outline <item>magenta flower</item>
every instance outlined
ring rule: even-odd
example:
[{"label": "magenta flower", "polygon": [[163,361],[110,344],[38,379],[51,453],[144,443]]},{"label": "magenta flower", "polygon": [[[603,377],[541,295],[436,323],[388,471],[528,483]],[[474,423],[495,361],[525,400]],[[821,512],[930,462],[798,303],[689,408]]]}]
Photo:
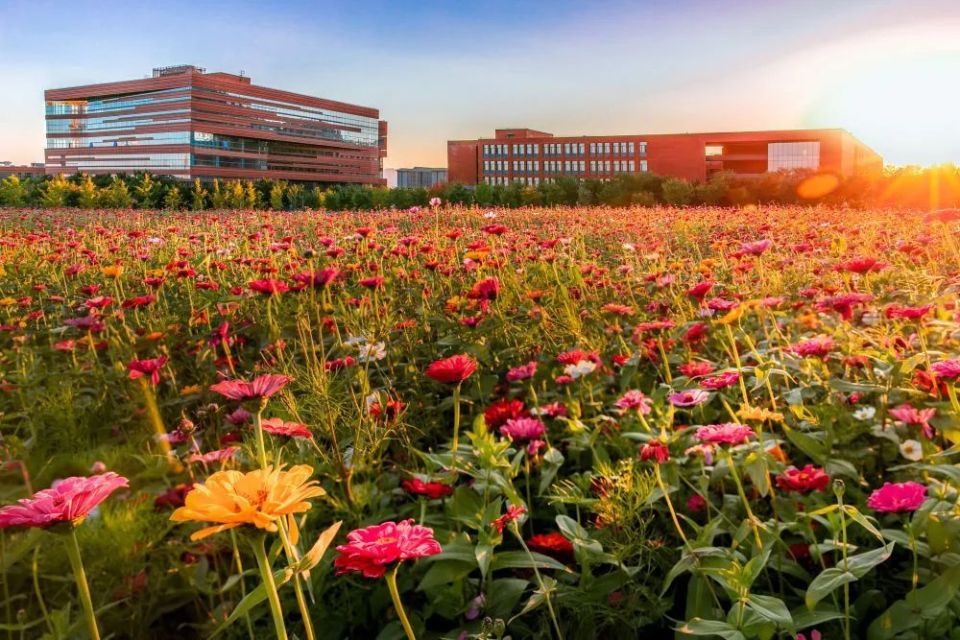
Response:
[{"label": "magenta flower", "polygon": [[937,378],[944,380],[954,380],[960,376],[960,359],[953,359],[937,362],[932,364],[931,369]]},{"label": "magenta flower", "polygon": [[164,356],[152,359],[134,360],[128,363],[129,379],[135,380],[148,375],[152,384],[155,385],[159,384],[160,378],[160,371],[169,359]]},{"label": "magenta flower", "polygon": [[225,380],[210,387],[211,390],[233,400],[243,401],[268,398],[278,392],[292,379],[288,376],[277,374],[264,374],[249,382],[242,380]]},{"label": "magenta flower", "polygon": [[531,378],[535,375],[537,367],[537,361],[530,361],[532,362],[509,369],[505,379],[511,382],[515,382],[525,380]]},{"label": "magenta flower", "polygon": [[735,423],[726,423],[703,426],[699,427],[696,432],[697,439],[703,443],[739,445],[755,435],[753,430],[747,426]]},{"label": "magenta flower", "polygon": [[55,483],[51,488],[37,492],[33,497],[19,500],[17,505],[10,505],[0,508],[0,528],[19,526],[45,528],[61,523],[70,523],[75,526],[79,525],[87,515],[117,489],[128,486],[128,479],[113,472],[108,472],[103,474],[86,477],[70,477]]},{"label": "magenta flower", "polygon": [[514,441],[529,441],[537,439],[544,434],[546,429],[544,423],[536,418],[521,417],[507,420],[505,424],[500,427],[500,433]]},{"label": "magenta flower", "polygon": [[926,497],[926,487],[919,483],[910,481],[902,483],[886,483],[870,495],[867,501],[867,507],[879,512],[913,512],[920,508]]},{"label": "magenta flower", "polygon": [[348,543],[337,547],[338,555],[334,561],[337,576],[354,571],[370,578],[381,578],[392,563],[435,555],[442,552],[441,546],[434,538],[432,529],[414,524],[413,518],[399,522],[388,522],[352,531],[347,536]]},{"label": "magenta flower", "polygon": [[707,401],[709,394],[705,391],[698,389],[693,389],[669,394],[668,399],[672,405],[682,408],[687,408],[697,406]]},{"label": "magenta flower", "polygon": [[640,414],[645,415],[651,413],[651,400],[638,390],[629,390],[614,403],[616,407],[624,411],[631,409],[637,409]]}]

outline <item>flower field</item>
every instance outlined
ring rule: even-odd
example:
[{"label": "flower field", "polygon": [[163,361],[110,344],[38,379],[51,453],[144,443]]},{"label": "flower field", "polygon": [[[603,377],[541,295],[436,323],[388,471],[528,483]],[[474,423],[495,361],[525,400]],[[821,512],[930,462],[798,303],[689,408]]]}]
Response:
[{"label": "flower field", "polygon": [[329,213],[0,210],[0,601],[0,638],[669,638],[960,638],[960,467],[960,306],[960,215],[792,207],[485,209],[437,205],[408,211]]}]

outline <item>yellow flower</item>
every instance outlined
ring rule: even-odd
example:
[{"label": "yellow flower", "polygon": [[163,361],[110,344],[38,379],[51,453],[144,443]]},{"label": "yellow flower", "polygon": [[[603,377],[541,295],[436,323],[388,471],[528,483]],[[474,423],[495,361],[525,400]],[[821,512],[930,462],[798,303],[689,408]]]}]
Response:
[{"label": "yellow flower", "polygon": [[190,395],[199,394],[202,390],[202,386],[194,384],[182,388],[180,392],[180,396],[186,396]]},{"label": "yellow flower", "polygon": [[291,532],[297,531],[293,514],[307,512],[311,507],[309,499],[325,495],[325,491],[314,481],[308,481],[314,470],[309,465],[297,465],[287,471],[269,466],[265,468],[245,473],[233,470],[221,471],[213,474],[202,484],[195,485],[185,498],[185,506],[178,509],[171,515],[171,521],[178,522],[193,521],[219,523],[193,533],[190,540],[198,540],[219,532],[243,525],[253,525],[259,529],[274,532],[278,529],[278,521],[286,517]]},{"label": "yellow flower", "polygon": [[716,321],[719,324],[723,324],[725,325],[737,322],[743,315],[746,309],[746,308],[743,304],[739,304],[721,318]]},{"label": "yellow flower", "polygon": [[101,273],[106,276],[112,278],[119,278],[123,271],[122,265],[109,265],[101,268]]},{"label": "yellow flower", "polygon": [[0,300],[0,306],[4,307],[9,306],[16,304],[16,299],[9,297],[5,297]]},{"label": "yellow flower", "polygon": [[759,407],[742,407],[737,412],[738,417],[745,421],[761,421],[782,422],[784,418],[783,413],[775,412]]}]

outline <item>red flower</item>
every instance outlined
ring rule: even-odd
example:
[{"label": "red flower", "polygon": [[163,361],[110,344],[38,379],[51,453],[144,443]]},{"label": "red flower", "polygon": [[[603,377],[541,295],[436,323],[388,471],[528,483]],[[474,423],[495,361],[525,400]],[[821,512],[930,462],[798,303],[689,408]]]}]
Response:
[{"label": "red flower", "polygon": [[828,336],[824,335],[820,335],[813,338],[798,343],[787,348],[787,350],[802,357],[818,357],[823,358],[827,356],[834,346],[833,340]]},{"label": "red flower", "polygon": [[432,500],[439,499],[451,495],[454,490],[452,486],[444,483],[431,481],[425,482],[416,477],[412,479],[404,480],[401,484],[402,488],[411,495],[425,496]]},{"label": "red flower", "polygon": [[71,523],[75,526],[80,524],[87,515],[117,489],[128,486],[128,480],[112,471],[102,474],[89,477],[69,477],[54,484],[51,488],[39,491],[29,498],[19,500],[18,504],[6,506],[0,509],[0,529],[17,526],[43,528],[62,523]]},{"label": "red flower", "polygon": [[887,307],[884,312],[885,316],[890,319],[905,319],[916,320],[921,319],[933,309],[935,305],[931,304],[915,307],[905,307],[894,304]]},{"label": "red flower", "polygon": [[496,299],[500,291],[500,281],[495,277],[491,277],[480,281],[475,284],[467,295],[467,298],[479,300],[492,300]]},{"label": "red flower", "polygon": [[384,276],[373,276],[371,277],[364,278],[359,281],[359,284],[362,286],[371,289],[376,289],[382,286],[384,282]]},{"label": "red flower", "polygon": [[289,286],[284,281],[269,279],[262,279],[249,282],[248,285],[251,290],[266,295],[277,295],[289,291]]},{"label": "red flower", "polygon": [[840,263],[837,267],[838,270],[860,274],[864,274],[868,272],[877,272],[885,268],[887,264],[872,257],[859,257]]},{"label": "red flower", "polygon": [[477,362],[470,355],[460,354],[444,359],[435,361],[428,366],[425,372],[426,375],[435,381],[446,384],[460,384],[476,371],[477,367]]},{"label": "red flower", "polygon": [[670,454],[669,447],[664,443],[658,440],[652,440],[643,446],[640,451],[640,456],[641,460],[648,461],[653,460],[658,464],[662,464],[669,460]]},{"label": "red flower", "polygon": [[829,483],[830,477],[820,468],[808,464],[801,469],[792,467],[788,469],[776,478],[777,486],[784,491],[804,494],[814,491],[823,491]]},{"label": "red flower", "polygon": [[572,543],[564,536],[558,532],[554,532],[547,534],[540,534],[530,537],[526,542],[529,547],[533,550],[555,558],[561,561],[566,561],[572,558],[574,550]]},{"label": "red flower", "polygon": [[338,555],[334,561],[337,575],[353,572],[357,572],[369,578],[383,577],[389,564],[438,554],[442,552],[441,546],[434,538],[432,529],[414,524],[412,518],[398,523],[388,522],[352,531],[347,536],[348,543],[337,547]]},{"label": "red flower", "polygon": [[707,295],[714,285],[714,282],[705,281],[707,282],[701,282],[691,287],[687,290],[687,294],[695,299],[702,300]]},{"label": "red flower", "polygon": [[277,374],[264,374],[249,382],[237,379],[233,380],[225,380],[210,387],[211,390],[233,400],[243,401],[268,398],[278,392],[292,379],[288,376]]},{"label": "red flower", "polygon": [[526,512],[525,506],[509,505],[506,513],[493,521],[493,526],[499,534],[502,534],[504,528],[507,523],[520,519]]},{"label": "red flower", "polygon": [[739,373],[735,371],[731,371],[714,376],[700,381],[700,386],[705,389],[713,390],[717,390],[737,384],[739,377]]},{"label": "red flower", "polygon": [[339,275],[339,270],[333,267],[329,267],[318,271],[310,271],[298,273],[293,275],[293,280],[301,284],[308,286],[323,288],[333,283]]},{"label": "red flower", "polygon": [[527,416],[527,412],[522,401],[515,399],[497,401],[489,406],[484,412],[484,418],[487,426],[492,429],[498,428],[511,419]]},{"label": "red flower", "polygon": [[165,355],[157,358],[151,359],[135,360],[128,363],[129,379],[135,380],[149,374],[152,385],[157,385],[160,380],[160,371],[169,359]]}]

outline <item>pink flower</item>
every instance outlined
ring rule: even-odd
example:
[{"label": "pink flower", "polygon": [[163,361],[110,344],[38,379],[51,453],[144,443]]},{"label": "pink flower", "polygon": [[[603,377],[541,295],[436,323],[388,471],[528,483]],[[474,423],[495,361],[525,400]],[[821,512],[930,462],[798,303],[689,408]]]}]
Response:
[{"label": "pink flower", "polygon": [[708,393],[699,389],[692,389],[673,393],[668,396],[670,403],[677,407],[685,408],[697,406],[705,402],[709,397]]},{"label": "pink flower", "polygon": [[318,271],[308,271],[297,273],[292,276],[293,280],[304,285],[319,288],[323,288],[334,282],[340,274],[339,270],[333,267],[329,267]]},{"label": "pink flower", "polygon": [[514,441],[528,441],[536,439],[545,433],[546,428],[543,422],[535,418],[520,417],[518,418],[507,420],[505,424],[500,427],[500,433]]},{"label": "pink flower", "polygon": [[928,408],[919,410],[908,404],[902,404],[889,410],[889,414],[898,420],[908,425],[920,426],[925,436],[932,439],[933,433],[928,421],[936,415],[936,408]]},{"label": "pink flower", "polygon": [[279,418],[271,418],[262,421],[261,425],[264,431],[276,435],[288,437],[309,439],[314,436],[307,426],[301,423],[285,421]]},{"label": "pink flower", "polygon": [[699,427],[696,432],[697,439],[704,443],[739,445],[755,435],[753,430],[747,426],[735,423],[726,423],[703,426]]},{"label": "pink flower", "polygon": [[157,358],[151,359],[135,360],[128,363],[129,379],[134,380],[138,379],[146,375],[150,375],[150,380],[153,385],[159,384],[160,378],[160,371],[169,359],[165,355]]},{"label": "pink flower", "polygon": [[202,454],[198,452],[190,455],[187,461],[192,464],[197,463],[209,464],[215,462],[227,460],[231,458],[240,450],[239,447],[226,447],[221,449]]},{"label": "pink flower", "polygon": [[913,512],[920,508],[926,497],[926,487],[919,483],[910,481],[902,483],[886,483],[870,495],[867,501],[867,507],[879,512]]},{"label": "pink flower", "polygon": [[37,492],[33,497],[19,500],[17,505],[10,505],[0,508],[0,528],[19,526],[44,528],[60,523],[68,522],[77,527],[87,515],[117,489],[128,486],[128,479],[113,472],[87,477],[70,477],[55,483],[51,488]]},{"label": "pink flower", "polygon": [[762,254],[773,245],[773,241],[769,239],[765,239],[757,241],[742,243],[740,249],[742,253],[750,255],[758,256]]},{"label": "pink flower", "polygon": [[822,358],[828,355],[834,346],[833,339],[825,335],[820,335],[808,340],[802,341],[794,345],[790,346],[787,350],[802,357],[818,357]]},{"label": "pink flower", "polygon": [[505,379],[511,382],[515,382],[525,380],[531,378],[535,375],[537,367],[537,361],[530,361],[532,362],[509,369]]},{"label": "pink flower", "polygon": [[631,409],[637,409],[640,414],[645,415],[651,413],[651,400],[638,390],[629,390],[620,398],[614,403],[616,407],[624,411]]},{"label": "pink flower", "polygon": [[945,380],[953,380],[960,377],[960,359],[953,359],[937,362],[932,364],[931,369],[937,378]]},{"label": "pink flower", "polygon": [[249,382],[237,379],[233,380],[225,380],[210,387],[211,390],[233,400],[243,401],[268,398],[278,392],[292,379],[288,376],[277,374],[264,374]]},{"label": "pink flower", "polygon": [[337,547],[338,555],[334,561],[337,575],[353,572],[357,572],[368,578],[379,578],[385,574],[388,566],[393,563],[435,555],[442,552],[441,546],[434,538],[432,529],[414,524],[413,518],[399,522],[388,522],[352,531],[347,536],[348,543]]},{"label": "pink flower", "polygon": [[735,385],[739,379],[739,373],[735,371],[723,373],[717,375],[700,381],[699,385],[705,389],[713,390],[717,390]]},{"label": "pink flower", "polygon": [[704,509],[707,505],[706,500],[698,494],[693,494],[687,499],[686,505],[688,510],[694,513],[698,513]]}]

